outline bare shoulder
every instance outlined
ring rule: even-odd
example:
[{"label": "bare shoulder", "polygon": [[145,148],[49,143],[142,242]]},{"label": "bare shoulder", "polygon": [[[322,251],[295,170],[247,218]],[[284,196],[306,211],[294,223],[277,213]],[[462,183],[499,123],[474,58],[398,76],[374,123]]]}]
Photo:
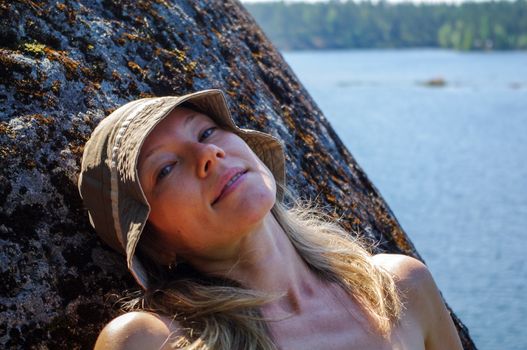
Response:
[{"label": "bare shoulder", "polygon": [[400,254],[380,254],[372,256],[374,264],[383,268],[394,275],[396,284],[403,292],[416,293],[424,291],[428,288],[436,288],[434,281],[430,272],[424,263],[412,257]]},{"label": "bare shoulder", "polygon": [[415,318],[420,325],[422,326],[426,349],[462,349],[460,340],[452,320],[450,314],[443,301],[441,295],[431,274],[425,264],[418,260],[408,256],[397,254],[381,254],[373,256],[374,264],[383,268],[389,272],[394,276],[395,282],[401,294],[405,309],[405,314]]},{"label": "bare shoulder", "polygon": [[177,333],[179,328],[177,323],[163,316],[147,312],[129,312],[114,319],[104,327],[99,336],[95,345],[95,350],[128,350],[141,349],[145,350],[150,349],[169,349],[168,341],[171,336]]},{"label": "bare shoulder", "polygon": [[380,254],[373,256],[374,264],[386,270],[393,275],[397,287],[400,292],[407,313],[413,314],[420,322],[425,321],[429,312],[432,312],[431,308],[433,308],[432,302],[442,301],[438,290],[431,274],[425,264],[418,260],[409,256],[398,254]]}]

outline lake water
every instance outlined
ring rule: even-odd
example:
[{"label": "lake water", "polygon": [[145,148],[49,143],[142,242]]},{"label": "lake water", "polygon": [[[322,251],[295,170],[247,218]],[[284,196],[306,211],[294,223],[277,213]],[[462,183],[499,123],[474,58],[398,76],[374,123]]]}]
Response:
[{"label": "lake water", "polygon": [[[285,58],[332,124],[343,141],[381,193],[429,266],[446,300],[467,326],[478,348],[484,350],[498,349],[527,350],[527,334],[524,330],[527,304],[527,52],[460,53],[440,50],[372,50],[368,51],[329,51],[284,53]],[[423,84],[431,79],[443,80],[446,84],[437,88]]]}]

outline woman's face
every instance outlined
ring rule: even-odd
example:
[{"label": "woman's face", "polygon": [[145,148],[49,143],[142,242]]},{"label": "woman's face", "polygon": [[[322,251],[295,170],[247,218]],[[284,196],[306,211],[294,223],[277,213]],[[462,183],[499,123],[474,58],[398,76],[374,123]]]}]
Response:
[{"label": "woman's face", "polygon": [[241,239],[259,226],[274,204],[276,192],[276,184],[272,174],[242,139],[235,134],[221,129],[206,115],[186,108],[178,107],[155,127],[144,142],[139,156],[138,171],[141,185],[151,208],[149,223],[153,226],[156,244],[165,249],[188,258],[195,256],[201,258],[215,259],[230,258]]}]

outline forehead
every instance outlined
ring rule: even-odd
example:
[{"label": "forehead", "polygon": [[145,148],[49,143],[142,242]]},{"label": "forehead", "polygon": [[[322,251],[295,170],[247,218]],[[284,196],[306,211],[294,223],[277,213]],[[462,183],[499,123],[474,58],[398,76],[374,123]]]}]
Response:
[{"label": "forehead", "polygon": [[139,160],[145,159],[145,154],[149,154],[151,149],[157,147],[164,142],[163,140],[166,136],[173,138],[178,130],[183,130],[190,125],[197,123],[206,121],[213,122],[213,120],[204,114],[189,108],[183,107],[177,107],[153,128],[143,142],[139,156]]},{"label": "forehead", "polygon": [[149,141],[157,139],[160,136],[166,133],[171,133],[175,131],[186,127],[191,124],[195,122],[204,121],[213,121],[208,116],[198,111],[189,108],[183,107],[177,107],[169,113],[163,120],[159,122],[149,134],[145,140],[143,146],[147,144]]},{"label": "forehead", "polygon": [[186,126],[189,122],[195,119],[211,119],[202,113],[193,109],[185,107],[176,107],[162,120],[159,122],[149,134],[149,136],[154,133],[158,133],[166,129],[167,126],[178,128]]}]

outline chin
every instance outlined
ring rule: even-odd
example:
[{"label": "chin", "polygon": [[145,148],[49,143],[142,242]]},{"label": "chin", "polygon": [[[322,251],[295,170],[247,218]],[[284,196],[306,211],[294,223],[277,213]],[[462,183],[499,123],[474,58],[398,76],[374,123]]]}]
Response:
[{"label": "chin", "polygon": [[258,191],[249,191],[252,193],[246,193],[244,200],[240,204],[239,210],[236,214],[240,217],[249,225],[255,225],[262,221],[270,212],[276,201],[276,191],[268,188],[263,188]]}]

